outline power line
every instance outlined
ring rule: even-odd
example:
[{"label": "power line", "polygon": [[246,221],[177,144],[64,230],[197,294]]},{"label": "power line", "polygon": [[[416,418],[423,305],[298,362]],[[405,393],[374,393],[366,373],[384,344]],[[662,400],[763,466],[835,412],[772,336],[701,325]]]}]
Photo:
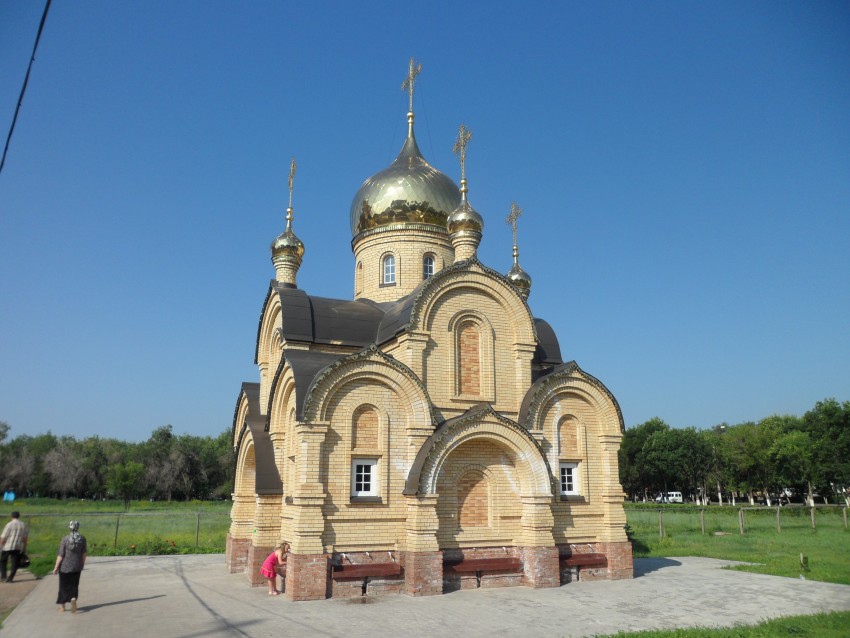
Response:
[{"label": "power line", "polygon": [[32,66],[35,59],[36,53],[44,26],[52,0],[47,0],[45,7],[39,26],[32,53],[24,80],[9,132],[6,141],[2,157],[0,161],[0,174],[5,164],[5,163],[12,136],[28,84]]}]

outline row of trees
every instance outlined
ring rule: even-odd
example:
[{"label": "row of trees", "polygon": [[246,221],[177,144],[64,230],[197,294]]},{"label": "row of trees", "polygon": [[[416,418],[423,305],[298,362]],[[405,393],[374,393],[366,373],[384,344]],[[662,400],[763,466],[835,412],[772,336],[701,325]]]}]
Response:
[{"label": "row of trees", "polygon": [[633,500],[646,500],[666,491],[680,491],[705,504],[714,494],[719,502],[735,502],[736,497],[745,497],[753,504],[757,495],[769,505],[778,497],[800,495],[811,505],[819,495],[826,502],[844,502],[850,505],[850,402],[840,403],[833,398],[818,403],[802,417],[788,416],[770,416],[756,423],[748,422],[735,425],[721,424],[709,430],[677,429],[656,418],[627,430],[620,449],[620,476],[623,487]]},{"label": "row of trees", "polygon": [[96,436],[78,440],[71,436],[58,437],[50,433],[36,436],[22,435],[7,441],[10,429],[7,423],[0,422],[0,488],[13,490],[20,496],[26,495],[98,499],[108,497],[129,499],[150,498],[167,500],[225,498],[230,496],[234,468],[231,433],[226,431],[217,437],[203,437],[173,434],[171,424],[155,429],[149,439],[141,443],[132,443]]}]

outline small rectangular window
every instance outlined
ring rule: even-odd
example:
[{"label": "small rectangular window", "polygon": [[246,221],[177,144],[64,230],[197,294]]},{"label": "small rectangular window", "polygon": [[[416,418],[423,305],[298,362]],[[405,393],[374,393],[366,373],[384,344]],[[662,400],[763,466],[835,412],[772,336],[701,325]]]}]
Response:
[{"label": "small rectangular window", "polygon": [[395,263],[395,258],[393,255],[389,255],[384,258],[383,267],[383,284],[394,284],[396,280]]},{"label": "small rectangular window", "polygon": [[377,496],[378,492],[377,459],[371,458],[358,458],[352,460],[351,493],[352,496]]},{"label": "small rectangular window", "polygon": [[423,260],[423,278],[427,279],[433,276],[434,274],[435,261],[433,256],[429,255],[426,255]]},{"label": "small rectangular window", "polygon": [[560,486],[562,495],[579,495],[577,463],[560,463]]}]

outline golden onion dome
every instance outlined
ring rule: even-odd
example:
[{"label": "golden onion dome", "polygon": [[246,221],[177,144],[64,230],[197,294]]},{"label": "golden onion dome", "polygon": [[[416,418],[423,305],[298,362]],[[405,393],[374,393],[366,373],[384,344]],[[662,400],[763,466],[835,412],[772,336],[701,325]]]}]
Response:
[{"label": "golden onion dome", "polygon": [[474,232],[480,234],[483,232],[484,222],[483,217],[474,209],[470,205],[466,197],[466,180],[462,178],[462,188],[461,186],[462,199],[459,205],[449,216],[447,220],[447,227],[450,234]]},{"label": "golden onion dome", "polygon": [[291,227],[291,212],[290,214],[285,231],[278,236],[271,244],[272,257],[288,257],[300,260],[304,253],[304,246],[301,240],[296,236]]},{"label": "golden onion dome", "polygon": [[408,114],[408,136],[399,154],[389,167],[367,179],[355,194],[350,211],[351,228],[353,236],[375,228],[398,224],[427,224],[445,228],[448,215],[457,208],[461,200],[459,188],[452,179],[430,165],[422,156],[413,133],[413,112]]},{"label": "golden onion dome", "polygon": [[530,293],[530,289],[532,284],[532,280],[529,274],[525,271],[522,268],[516,260],[507,275],[507,278],[515,287],[519,289],[524,298],[527,298]]}]

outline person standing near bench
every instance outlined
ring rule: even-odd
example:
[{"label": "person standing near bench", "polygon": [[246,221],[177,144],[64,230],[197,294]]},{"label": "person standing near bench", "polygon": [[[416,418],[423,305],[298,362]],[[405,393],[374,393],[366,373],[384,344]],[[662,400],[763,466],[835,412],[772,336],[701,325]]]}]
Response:
[{"label": "person standing near bench", "polygon": [[85,537],[78,533],[79,521],[71,521],[69,525],[70,533],[61,539],[53,574],[59,574],[59,588],[57,600],[60,612],[64,612],[66,603],[70,602],[72,614],[77,612],[78,591],[81,572],[83,570],[87,555],[87,543]]},{"label": "person standing near bench", "polygon": [[[19,520],[20,514],[17,510],[11,513],[11,520],[6,524],[0,537],[0,547],[2,547],[2,553],[0,553],[0,581],[12,583],[17,571],[21,554],[25,552],[27,544],[28,532],[25,524]],[[7,577],[7,563],[11,557],[11,569]]]},{"label": "person standing near bench", "polygon": [[279,593],[276,587],[277,575],[284,576],[287,556],[289,549],[289,543],[283,542],[266,558],[261,567],[260,573],[268,580],[269,595],[278,595]]}]

